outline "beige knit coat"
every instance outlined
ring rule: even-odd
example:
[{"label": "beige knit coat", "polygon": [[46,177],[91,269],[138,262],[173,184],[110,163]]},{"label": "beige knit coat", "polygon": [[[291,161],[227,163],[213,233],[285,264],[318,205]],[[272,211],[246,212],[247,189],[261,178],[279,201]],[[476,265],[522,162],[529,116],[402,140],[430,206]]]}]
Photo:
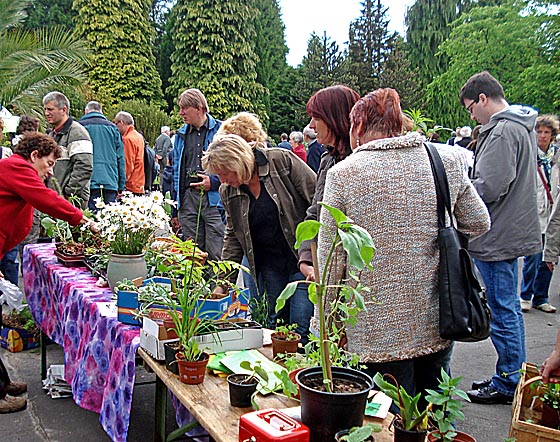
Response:
[{"label": "beige knit coat", "polygon": [[[367,311],[360,312],[357,326],[347,331],[349,351],[359,354],[362,362],[383,362],[408,359],[434,353],[447,347],[451,342],[439,338],[438,265],[436,193],[429,160],[420,135],[413,133],[404,136],[373,141],[356,149],[353,154],[328,172],[323,201],[343,211],[355,222],[369,231],[376,247],[373,271],[363,271],[361,282],[372,289],[366,296]],[[490,218],[487,210],[465,173],[460,159],[455,152],[444,145],[437,145],[447,173],[454,216],[459,230],[472,236],[480,235],[490,229]],[[326,236],[319,235],[319,261],[321,268],[329,246]],[[321,221],[332,229],[335,223],[326,210],[321,210]]]}]

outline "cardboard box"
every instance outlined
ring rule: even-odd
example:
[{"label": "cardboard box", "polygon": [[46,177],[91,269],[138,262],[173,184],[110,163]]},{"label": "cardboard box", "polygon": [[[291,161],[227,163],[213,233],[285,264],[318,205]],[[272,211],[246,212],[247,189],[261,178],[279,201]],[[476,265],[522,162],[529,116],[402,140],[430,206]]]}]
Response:
[{"label": "cardboard box", "polygon": [[39,345],[39,335],[34,335],[22,328],[14,328],[3,326],[0,331],[0,346],[13,353],[38,347]]},{"label": "cardboard box", "polygon": [[212,298],[206,299],[205,301],[199,300],[199,304],[204,303],[200,309],[200,317],[216,320],[224,320],[234,318],[247,318],[249,299],[250,296],[248,288],[239,293],[239,296],[233,291],[226,295],[216,295]]},{"label": "cardboard box", "polygon": [[[134,291],[127,291],[119,290],[117,294],[117,318],[120,322],[131,325],[140,325],[141,323],[140,319],[134,317],[139,308],[138,293]],[[143,280],[137,279],[132,282],[138,287],[154,283],[162,285],[170,290],[172,285],[170,278],[156,277]]]},{"label": "cardboard box", "polygon": [[155,336],[148,334],[144,329],[140,329],[140,346],[149,354],[156,360],[165,360],[165,353],[164,344],[168,342],[173,342],[178,341],[178,339],[162,340],[159,339]]},{"label": "cardboard box", "polygon": [[152,319],[149,317],[144,317],[142,327],[145,332],[151,335],[156,337],[160,340],[166,340],[176,338],[176,333],[174,336],[170,336],[170,333],[165,327],[162,320]]}]

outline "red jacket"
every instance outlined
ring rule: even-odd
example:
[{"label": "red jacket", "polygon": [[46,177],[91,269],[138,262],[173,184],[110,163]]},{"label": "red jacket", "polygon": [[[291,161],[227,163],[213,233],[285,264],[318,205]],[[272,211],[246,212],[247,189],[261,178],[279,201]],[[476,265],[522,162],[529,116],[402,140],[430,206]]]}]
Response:
[{"label": "red jacket", "polygon": [[124,146],[125,163],[126,173],[126,190],[135,193],[140,194],[144,193],[145,176],[144,171],[144,148],[145,144],[144,139],[141,134],[137,132],[133,126],[130,126],[126,132],[122,137]]},{"label": "red jacket", "polygon": [[34,208],[51,216],[68,222],[72,225],[78,225],[83,217],[82,212],[52,190],[46,187],[40,178],[36,170],[21,155],[15,154],[10,157],[0,161],[0,259],[10,250],[24,240],[31,230],[33,219],[33,212]]},{"label": "red jacket", "polygon": [[292,147],[292,152],[295,154],[305,162],[307,162],[307,153],[304,144],[300,144],[293,148]]}]

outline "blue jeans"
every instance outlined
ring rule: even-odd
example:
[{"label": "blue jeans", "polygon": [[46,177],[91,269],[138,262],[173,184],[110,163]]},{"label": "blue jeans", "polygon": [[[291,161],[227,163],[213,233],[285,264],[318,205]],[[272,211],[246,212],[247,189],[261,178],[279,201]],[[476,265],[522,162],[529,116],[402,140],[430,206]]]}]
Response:
[{"label": "blue jeans", "polygon": [[4,255],[0,262],[0,270],[4,275],[6,279],[12,283],[17,286],[18,284],[19,263],[18,258],[18,245]]},{"label": "blue jeans", "polygon": [[506,395],[513,396],[520,377],[519,371],[526,357],[525,346],[525,336],[523,316],[517,291],[518,275],[518,264],[517,259],[491,262],[474,259],[476,264],[482,276],[486,286],[488,302],[492,315],[490,337],[498,355],[496,366],[496,373],[492,376],[491,386],[501,393]]},{"label": "blue jeans", "polygon": [[[453,343],[447,348],[431,354],[410,359],[386,362],[382,363],[365,363],[366,368],[362,370],[373,377],[377,373],[393,375],[397,381],[412,397],[421,392],[422,396],[418,409],[420,410],[426,407],[427,403],[424,399],[425,389],[429,389],[438,390],[438,380],[441,376],[441,369],[443,368],[447,374],[450,374],[450,364],[453,348]],[[396,405],[392,403],[391,412],[395,414],[399,412]]]},{"label": "blue jeans", "polygon": [[542,261],[543,253],[541,252],[535,255],[525,256],[524,260],[521,290],[520,296],[522,300],[531,301],[533,306],[538,306],[549,302],[548,295],[549,288],[552,277],[552,273],[544,261]]},{"label": "blue jeans", "polygon": [[273,329],[276,325],[279,319],[285,324],[297,323],[296,333],[301,334],[301,341],[304,346],[308,341],[310,319],[314,312],[314,307],[308,297],[307,284],[299,284],[297,289],[284,308],[278,313],[275,312],[276,301],[280,294],[289,282],[301,280],[305,280],[304,276],[298,271],[290,275],[273,269],[260,267],[259,271],[258,280],[260,284],[260,290],[266,293],[268,305],[268,316],[269,322],[268,326]]}]

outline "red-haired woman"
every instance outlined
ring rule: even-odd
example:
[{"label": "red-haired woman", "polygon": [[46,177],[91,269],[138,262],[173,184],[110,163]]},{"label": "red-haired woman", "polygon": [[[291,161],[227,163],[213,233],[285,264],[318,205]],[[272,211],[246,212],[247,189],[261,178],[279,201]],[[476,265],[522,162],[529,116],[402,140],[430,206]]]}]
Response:
[{"label": "red-haired woman", "polygon": [[[403,117],[397,92],[388,88],[369,93],[355,104],[350,115],[351,123],[350,137],[353,154],[327,172],[323,202],[341,210],[370,233],[377,249],[373,264],[374,271],[364,271],[361,275],[361,283],[372,288],[372,297],[366,300],[367,310],[359,313],[357,326],[347,329],[348,350],[360,355],[361,363],[366,364],[368,373],[391,373],[412,396],[426,388],[436,389],[441,368],[448,369],[452,350],[452,343],[439,337],[439,308],[437,282],[439,257],[437,242],[438,228],[435,187],[429,159],[420,134],[414,131],[403,136]],[[456,153],[444,147],[438,149],[447,173],[453,210],[459,230],[470,235],[480,235],[489,229],[490,221],[487,209],[464,172],[461,160]],[[319,261],[327,254],[327,243],[319,236]],[[332,228],[332,220],[327,217],[320,220]]]},{"label": "red-haired woman", "polygon": [[[319,220],[319,207],[317,203],[323,200],[323,195],[325,188],[325,181],[327,172],[332,166],[346,158],[351,153],[349,132],[350,128],[350,111],[354,105],[360,98],[359,94],[349,87],[342,85],[336,85],[318,90],[307,102],[306,111],[311,120],[308,126],[315,131],[318,143],[322,144],[327,149],[328,154],[323,155],[317,173],[317,185],[312,204],[307,211],[306,220]],[[304,242],[299,250],[299,268],[302,274],[309,280],[314,280],[312,261],[310,247],[310,242]]]}]

